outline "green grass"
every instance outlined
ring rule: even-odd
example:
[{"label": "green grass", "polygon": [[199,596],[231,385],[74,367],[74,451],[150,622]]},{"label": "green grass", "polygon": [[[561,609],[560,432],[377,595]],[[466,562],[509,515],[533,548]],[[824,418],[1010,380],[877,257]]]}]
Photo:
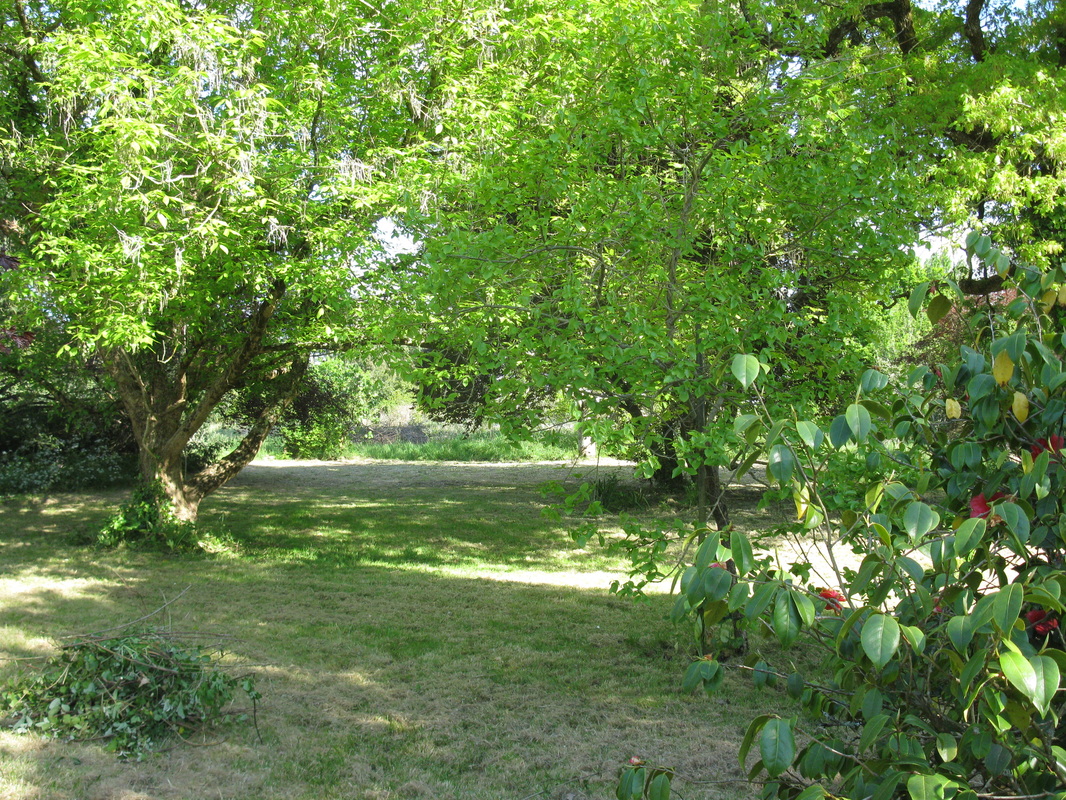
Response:
[{"label": "green grass", "polygon": [[[189,589],[154,619],[174,631],[224,642],[230,662],[256,674],[263,696],[258,715],[261,742],[250,725],[234,723],[208,735],[205,748],[180,745],[140,762],[119,762],[97,743],[63,743],[0,732],[0,798],[67,800],[95,798],[222,798],[291,799],[480,798],[610,798],[623,762],[634,755],[679,769],[681,794],[689,800],[753,797],[735,758],[746,720],[776,704],[793,713],[777,694],[754,694],[742,678],[715,699],[680,694],[680,678],[691,657],[684,637],[664,619],[671,601],[664,595],[639,604],[612,597],[603,589],[621,566],[604,553],[575,550],[563,528],[544,519],[540,479],[578,480],[565,470],[540,467],[404,464],[333,465],[308,467],[257,464],[202,507],[204,525],[225,531],[232,546],[216,555],[172,556],[130,551],[97,551],[70,546],[70,533],[101,524],[121,494],[67,495],[0,505],[0,658],[29,658],[50,652],[57,635],[97,630],[137,618]],[[32,662],[0,662],[5,674]]]},{"label": "green grass", "polygon": [[353,458],[368,458],[388,460],[457,462],[523,462],[572,460],[576,456],[578,445],[577,435],[572,431],[554,430],[542,432],[525,441],[511,441],[494,430],[466,432],[454,426],[427,426],[429,440],[423,443],[376,441],[372,439],[354,443],[346,449],[346,456]]}]

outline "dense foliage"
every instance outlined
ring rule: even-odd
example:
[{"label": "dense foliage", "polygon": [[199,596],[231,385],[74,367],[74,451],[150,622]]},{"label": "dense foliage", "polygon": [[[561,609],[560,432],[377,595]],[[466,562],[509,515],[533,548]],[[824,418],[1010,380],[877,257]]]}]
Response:
[{"label": "dense foliage", "polygon": [[1061,247],[1064,22],[1054,4],[952,3],[794,3],[681,0],[626,0],[609,3],[519,2],[472,30],[482,68],[470,73],[441,72],[457,102],[436,109],[445,157],[466,165],[464,172],[442,174],[434,189],[441,201],[406,221],[422,242],[428,282],[419,307],[425,334],[446,357],[431,365],[445,392],[474,397],[505,425],[538,415],[536,406],[520,400],[542,389],[558,389],[582,405],[596,438],[618,450],[632,446],[658,477],[695,473],[720,526],[728,523],[713,477],[732,458],[729,424],[744,401],[728,372],[733,352],[746,351],[772,366],[762,377],[767,402],[777,414],[817,415],[847,404],[845,377],[869,364],[882,308],[907,295],[914,272],[913,248],[924,231],[964,224],[977,215],[1017,252],[1039,264]]},{"label": "dense foliage", "polygon": [[[758,382],[770,366],[747,354],[735,357],[737,381],[753,393],[751,411],[736,416],[735,427],[767,461],[769,478],[792,492],[797,517],[792,529],[807,554],[786,568],[756,553],[740,530],[707,536],[682,578],[675,616],[693,618],[700,632],[731,616],[750,632],[749,666],[760,686],[779,680],[803,710],[798,717],[763,716],[752,722],[739,755],[759,754],[750,775],[766,780],[765,797],[942,798],[1066,797],[1066,729],[1063,685],[1066,651],[1060,625],[1066,590],[1066,339],[1063,334],[1066,264],[1047,271],[1022,265],[975,235],[969,238],[969,257],[1007,281],[1016,294],[1008,304],[991,304],[968,320],[973,343],[949,363],[918,367],[898,386],[873,369],[864,373],[852,403],[827,426],[806,419],[772,419],[762,399]],[[899,475],[865,474],[862,501],[836,514],[824,494],[827,463],[839,449],[854,446],[872,461],[899,458],[896,439],[917,444],[926,457],[903,464]],[[824,656],[823,670],[810,674],[762,659],[760,639],[765,633],[786,647],[799,646]],[[684,678],[685,687],[716,691],[728,666],[717,651],[692,664]],[[652,773],[629,770],[619,797],[651,796]],[[960,299],[950,282],[928,304],[933,317]],[[915,291],[916,309],[928,287]]]}]

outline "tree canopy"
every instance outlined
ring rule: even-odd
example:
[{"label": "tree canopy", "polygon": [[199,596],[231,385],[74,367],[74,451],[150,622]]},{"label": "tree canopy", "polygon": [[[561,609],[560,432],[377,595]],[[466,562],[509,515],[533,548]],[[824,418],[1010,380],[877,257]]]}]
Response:
[{"label": "tree canopy", "polygon": [[[366,346],[397,279],[387,259],[376,256],[375,225],[396,190],[390,175],[396,161],[421,148],[420,120],[411,108],[423,34],[400,7],[381,12],[359,2],[235,4],[145,0],[40,2],[17,0],[2,12],[0,105],[11,122],[0,135],[3,247],[22,261],[3,275],[20,329],[61,328],[70,355],[92,353],[102,359],[134,427],[144,478],[161,481],[180,518],[193,518],[201,498],[221,485],[250,460],[293,393],[312,353],[340,346]],[[250,385],[265,400],[240,447],[195,475],[185,476],[181,452],[224,395]]]},{"label": "tree canopy", "polygon": [[514,382],[550,383],[581,399],[605,421],[600,436],[645,439],[660,464],[676,448],[694,465],[727,463],[737,402],[728,373],[737,352],[755,353],[772,366],[766,392],[775,404],[831,407],[840,401],[839,376],[863,362],[873,309],[894,303],[913,280],[914,248],[922,238],[973,223],[995,230],[1008,252],[1040,262],[1061,250],[1062,19],[1054,4],[1011,5],[980,2],[924,8],[903,0],[885,3],[648,2],[535,3],[515,5],[479,42],[483,61],[477,79],[465,75],[450,86],[456,101],[435,110],[445,154],[466,167],[440,176],[439,201],[419,226],[433,287],[425,292],[433,332],[467,343],[466,369],[501,376],[494,385],[505,411],[515,396]]},{"label": "tree canopy", "polygon": [[[188,3],[181,0],[13,0],[0,27],[0,105],[11,122],[0,136],[2,248],[21,265],[3,272],[9,330],[61,329],[69,353],[95,353],[106,366],[138,438],[143,476],[162,481],[182,516],[247,462],[281,412],[313,352],[402,340],[428,344],[472,375],[491,376],[481,394],[509,417],[522,416],[528,399],[563,389],[600,421],[600,437],[644,441],[659,466],[725,464],[734,448],[728,424],[740,399],[728,378],[736,352],[753,353],[773,367],[760,383],[778,403],[828,409],[840,401],[838,375],[865,359],[875,311],[904,295],[921,237],[973,222],[995,233],[1006,254],[1043,262],[1061,250],[1064,20],[1058,4],[862,2],[780,4],[750,0],[474,3],[433,5],[338,0]],[[193,477],[182,474],[180,453],[222,397],[245,386],[267,399],[240,448]],[[418,239],[422,253],[403,267],[378,254],[375,223],[386,215]],[[986,274],[960,276],[964,288],[982,288]]]}]

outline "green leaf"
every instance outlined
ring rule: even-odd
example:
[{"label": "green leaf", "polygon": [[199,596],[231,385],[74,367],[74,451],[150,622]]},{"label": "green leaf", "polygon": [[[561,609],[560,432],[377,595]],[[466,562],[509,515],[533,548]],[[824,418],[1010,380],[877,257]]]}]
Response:
[{"label": "green leaf", "polygon": [[944,762],[949,762],[954,761],[958,753],[958,743],[952,735],[947,733],[939,733],[936,738],[937,743],[936,745],[938,754]]},{"label": "green leaf", "polygon": [[744,613],[749,619],[757,617],[763,613],[773,600],[776,593],[780,587],[779,583],[770,582],[759,586],[755,591],[750,601],[746,604]]},{"label": "green leaf", "polygon": [[1019,618],[1024,600],[1025,588],[1019,584],[1011,584],[995,594],[993,605],[993,621],[1002,633],[1007,634],[1013,629]]},{"label": "green leaf", "polygon": [[927,315],[931,324],[935,325],[952,310],[953,306],[951,300],[942,294],[937,294],[929,304],[927,308]]},{"label": "green leaf", "polygon": [[907,790],[911,800],[944,800],[948,788],[958,787],[960,785],[941,774],[916,774],[907,779]]},{"label": "green leaf", "polygon": [[1033,656],[1030,662],[1033,668],[1036,681],[1033,699],[1034,704],[1039,712],[1043,715],[1048,715],[1052,702],[1059,688],[1061,672],[1058,665],[1054,659],[1043,655]]},{"label": "green leaf", "polygon": [[795,458],[790,448],[783,444],[773,445],[770,451],[767,464],[767,472],[783,486],[791,481],[795,465]]},{"label": "green leaf", "polygon": [[1021,653],[1008,650],[1001,653],[999,658],[1002,671],[1009,683],[1035,704],[1044,700],[1033,664]]},{"label": "green leaf", "polygon": [[1030,526],[1028,517],[1019,506],[1011,502],[996,504],[994,513],[1002,518],[1008,527],[1018,538],[1023,543],[1028,541],[1030,533]]},{"label": "green leaf", "polygon": [[889,384],[889,377],[873,369],[867,369],[862,375],[860,383],[861,388],[864,393],[869,393],[883,389]]},{"label": "green leaf", "polygon": [[799,635],[801,627],[801,618],[793,596],[790,591],[781,591],[776,595],[773,615],[774,629],[778,638],[782,645],[787,647],[793,643]]},{"label": "green leaf", "polygon": [[671,791],[670,786],[670,777],[665,773],[660,773],[653,778],[650,782],[647,789],[647,800],[670,800]]},{"label": "green leaf", "polygon": [[913,318],[917,318],[918,314],[921,309],[930,286],[930,282],[924,282],[917,285],[912,291],[909,297],[908,304],[908,310]]},{"label": "green leaf", "polygon": [[712,601],[721,601],[727,596],[733,584],[733,577],[728,570],[720,567],[713,567],[704,571],[702,583],[703,592],[706,598]]},{"label": "green leaf", "polygon": [[856,440],[860,442],[865,441],[872,427],[872,420],[869,412],[865,407],[860,404],[854,403],[849,406],[845,413],[845,417],[850,431]]},{"label": "green leaf", "polygon": [[852,436],[852,432],[846,415],[838,415],[831,423],[829,431],[829,437],[831,445],[834,449],[838,449],[848,442]]},{"label": "green leaf", "polygon": [[749,388],[755,381],[759,374],[760,367],[758,359],[754,355],[738,354],[733,358],[731,366],[731,372],[745,390]]},{"label": "green leaf", "polygon": [[759,417],[753,414],[743,414],[745,415],[740,415],[735,419],[733,424],[734,432],[737,436],[743,435],[754,423],[758,421]]},{"label": "green leaf", "polygon": [[916,501],[911,503],[905,511],[903,520],[905,529],[915,542],[934,529],[940,523],[940,515],[924,502]]},{"label": "green leaf", "polygon": [[893,617],[882,614],[875,614],[868,619],[863,626],[861,634],[861,643],[866,654],[878,668],[882,668],[891,660],[898,648],[900,640],[900,630],[898,622]]},{"label": "green leaf", "polygon": [[760,737],[760,752],[764,766],[771,777],[776,777],[786,771],[792,764],[796,752],[794,735],[790,723],[786,720],[778,718],[773,718],[768,720],[762,730]]},{"label": "green leaf", "polygon": [[954,646],[960,653],[965,655],[969,645],[973,637],[973,630],[970,617],[966,615],[954,616],[948,621],[947,630],[949,638]]},{"label": "green leaf", "polygon": [[765,725],[770,719],[770,715],[760,715],[751,721],[746,731],[738,751],[738,758],[741,769],[745,767],[746,758],[753,742]]},{"label": "green leaf", "polygon": [[966,520],[955,532],[955,552],[960,556],[966,556],[982,541],[986,533],[987,523],[985,519],[976,517]]},{"label": "green leaf", "polygon": [[821,429],[812,422],[800,420],[796,423],[797,431],[805,445],[812,450],[818,450],[824,440],[825,436]]},{"label": "green leaf", "polygon": [[747,536],[738,529],[734,529],[730,535],[731,554],[739,576],[744,576],[754,568],[755,562],[752,546]]},{"label": "green leaf", "polygon": [[889,715],[883,713],[875,716],[863,726],[858,747],[858,752],[863,753],[872,745],[876,742],[890,719]]}]

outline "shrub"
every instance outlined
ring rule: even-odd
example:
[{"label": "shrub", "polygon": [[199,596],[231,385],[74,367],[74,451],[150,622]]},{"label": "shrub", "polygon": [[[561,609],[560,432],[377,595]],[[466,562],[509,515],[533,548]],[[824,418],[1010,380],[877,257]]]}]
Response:
[{"label": "shrub", "polygon": [[124,757],[138,757],[154,749],[173,735],[184,737],[218,720],[239,688],[254,701],[259,698],[252,676],[235,677],[220,669],[217,655],[196,646],[182,646],[160,631],[127,632],[112,638],[85,638],[63,646],[58,655],[49,659],[39,673],[24,674],[13,679],[0,695],[0,710],[13,717],[15,731],[76,740],[103,739],[111,750]]},{"label": "shrub", "polygon": [[174,515],[162,486],[156,483],[139,483],[134,489],[129,500],[121,506],[96,535],[95,542],[103,547],[115,547],[126,544],[161,548],[172,551],[196,548],[197,542],[195,523],[179,521]]},{"label": "shrub", "polygon": [[[983,237],[969,237],[971,253],[1017,288],[1012,302],[989,308],[971,329],[979,335],[953,364],[915,368],[902,386],[873,370],[864,373],[852,404],[826,427],[807,420],[771,420],[754,384],[755,410],[738,418],[737,426],[755,445],[747,458],[767,457],[769,477],[792,495],[797,513],[794,530],[824,561],[809,558],[783,570],[756,554],[741,531],[708,534],[682,576],[673,617],[693,620],[699,632],[732,616],[748,629],[752,648],[746,666],[759,686],[778,678],[805,713],[793,718],[769,714],[752,721],[741,747],[742,762],[751,750],[759,755],[749,775],[763,779],[766,798],[1036,798],[1066,798],[1066,737],[1062,684],[1066,661],[1058,621],[1066,608],[1066,437],[1066,342],[1060,331],[1066,294],[1066,267],[1044,273],[1011,263]],[[899,455],[884,443],[895,438],[926,451],[930,468],[893,474],[862,470],[862,499],[836,514],[824,492],[827,459],[852,443],[866,465],[872,455],[890,461]],[[774,666],[758,647],[763,632],[785,647],[800,646],[824,655],[823,672],[810,674]],[[624,772],[619,798],[668,797],[670,772],[635,766]],[[711,654],[691,664],[682,681],[687,690],[717,691],[730,664]],[[961,299],[948,283],[928,301],[931,318]],[[920,308],[927,285],[915,293],[911,308]],[[847,550],[858,558],[854,568],[841,562]]]}]

